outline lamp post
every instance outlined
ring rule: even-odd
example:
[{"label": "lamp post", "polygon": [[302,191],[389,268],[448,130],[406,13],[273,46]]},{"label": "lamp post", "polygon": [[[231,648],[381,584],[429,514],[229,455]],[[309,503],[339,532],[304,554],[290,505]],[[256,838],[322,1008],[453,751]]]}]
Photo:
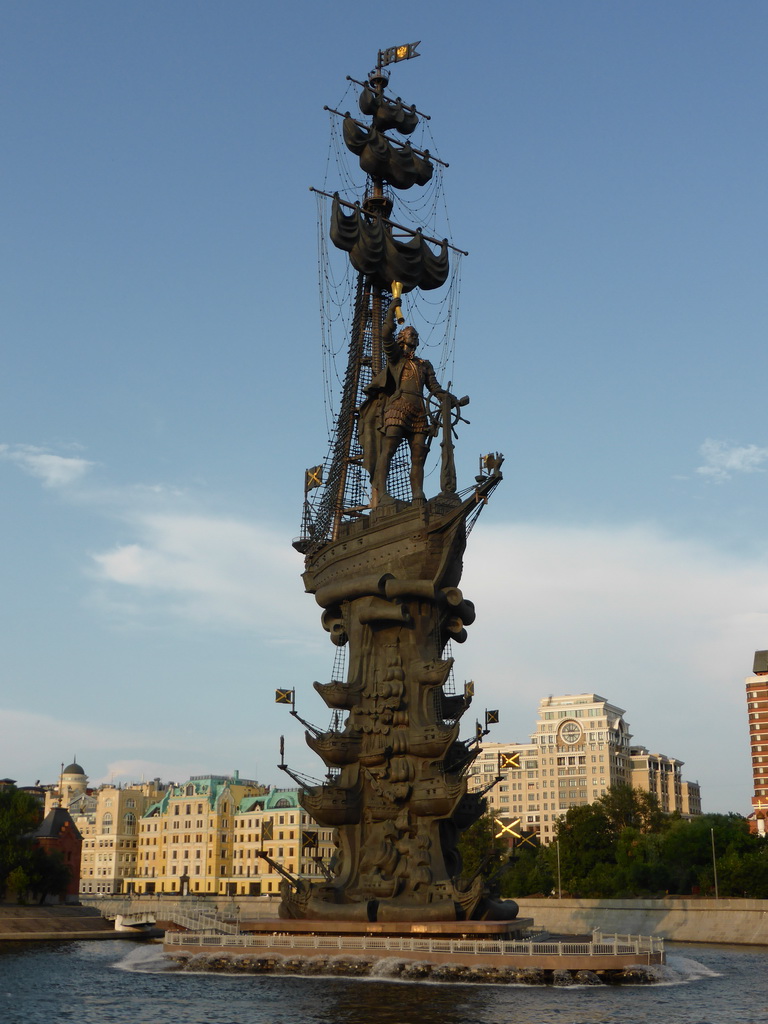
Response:
[{"label": "lamp post", "polygon": [[710,828],[711,836],[712,853],[713,865],[714,879],[715,891],[715,898],[719,899],[718,882],[715,848],[714,828]]},{"label": "lamp post", "polygon": [[559,840],[556,841],[557,865],[558,887],[558,898],[562,900],[561,872],[560,851],[560,847]]}]

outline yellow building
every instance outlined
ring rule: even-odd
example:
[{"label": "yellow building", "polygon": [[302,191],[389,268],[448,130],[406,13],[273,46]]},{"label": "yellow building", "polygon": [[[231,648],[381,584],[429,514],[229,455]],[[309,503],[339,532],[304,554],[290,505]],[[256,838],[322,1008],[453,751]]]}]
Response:
[{"label": "yellow building", "polygon": [[225,891],[225,883],[231,873],[234,856],[235,814],[242,800],[265,793],[265,787],[254,780],[242,779],[236,771],[232,776],[205,775],[192,777],[181,785],[171,785],[159,800],[147,808],[139,823],[138,855],[135,873],[126,886],[128,891],[153,893],[164,892],[212,894]]},{"label": "yellow building", "polygon": [[125,886],[128,892],[215,895],[249,895],[278,894],[281,875],[273,864],[258,855],[263,852],[293,876],[322,879],[322,872],[314,858],[319,855],[327,864],[333,850],[331,830],[320,829],[298,804],[298,789],[270,790],[254,780],[241,779],[237,772],[232,776],[194,776],[182,785],[170,787],[162,798],[147,808],[139,823],[136,869]]},{"label": "yellow building", "polygon": [[281,876],[271,863],[258,855],[263,852],[290,874],[318,882],[324,877],[318,861],[327,866],[334,852],[333,831],[319,826],[298,803],[298,789],[275,789],[262,796],[243,802],[236,819],[233,866],[227,891],[233,894],[270,895],[279,893]]},{"label": "yellow building", "polygon": [[135,874],[138,855],[139,822],[147,807],[158,800],[163,790],[159,780],[126,786],[104,785],[93,789],[88,787],[86,774],[80,765],[74,762],[62,770],[58,786],[46,787],[45,813],[56,807],[64,807],[69,811],[83,839],[81,857],[79,890],[81,894],[112,894],[124,891],[125,880]]}]

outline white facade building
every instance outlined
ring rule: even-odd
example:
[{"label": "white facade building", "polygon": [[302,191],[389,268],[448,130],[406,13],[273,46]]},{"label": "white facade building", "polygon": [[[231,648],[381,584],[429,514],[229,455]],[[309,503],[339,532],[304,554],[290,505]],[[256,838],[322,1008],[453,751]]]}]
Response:
[{"label": "white facade building", "polygon": [[[631,747],[631,735],[624,717],[625,711],[597,694],[549,696],[540,702],[536,727],[529,743],[485,743],[472,769],[469,788],[474,791],[487,789],[489,812],[504,825],[512,824],[515,832],[535,832],[546,845],[554,839],[554,823],[572,807],[592,803],[614,786],[624,784],[644,788],[638,772],[633,780],[632,753],[645,748]],[[497,774],[501,781],[492,785]]]}]

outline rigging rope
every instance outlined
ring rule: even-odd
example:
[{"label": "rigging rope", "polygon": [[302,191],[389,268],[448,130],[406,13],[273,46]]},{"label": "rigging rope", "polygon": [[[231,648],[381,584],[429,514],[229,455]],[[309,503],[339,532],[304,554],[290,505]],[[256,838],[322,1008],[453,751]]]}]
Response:
[{"label": "rigging rope", "polygon": [[[324,196],[317,193],[317,248],[324,411],[329,449],[324,460],[323,486],[307,495],[301,535],[314,547],[323,545],[330,535],[335,518],[347,509],[367,507],[369,483],[361,462],[362,451],[356,433],[357,412],[365,397],[364,389],[371,379],[371,357],[370,294],[364,293],[364,283],[351,266],[347,256],[328,246],[329,207]],[[447,288],[425,293],[415,290],[402,297],[405,320],[420,332],[420,356],[431,359],[443,387],[453,378],[461,268],[460,253],[453,253]],[[450,237],[442,165],[435,163],[432,180],[422,189],[406,192],[387,188],[396,210],[404,211],[392,218],[411,224],[433,237]],[[329,112],[329,136],[323,190],[358,202],[370,182],[356,182],[343,136],[342,119]],[[388,487],[394,498],[410,500],[408,444],[402,443],[392,461]],[[437,153],[429,123],[422,120],[419,147]],[[433,445],[426,468],[427,479],[435,473],[440,445]],[[336,109],[349,107],[350,83]]]}]

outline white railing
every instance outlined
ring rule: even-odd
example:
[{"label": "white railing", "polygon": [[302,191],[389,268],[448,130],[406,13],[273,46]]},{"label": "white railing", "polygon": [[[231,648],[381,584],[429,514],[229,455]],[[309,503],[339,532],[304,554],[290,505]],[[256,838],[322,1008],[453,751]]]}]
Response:
[{"label": "white railing", "polygon": [[239,934],[239,929],[237,925],[209,913],[189,914],[172,909],[163,915],[164,919],[190,931],[231,936]]},{"label": "white railing", "polygon": [[230,913],[204,903],[180,900],[146,898],[138,901],[128,898],[114,897],[108,900],[91,900],[88,904],[98,908],[103,917],[114,919],[118,915],[125,917],[152,915],[157,919],[168,921],[196,932],[209,933],[217,932],[235,936],[239,931],[238,921],[240,909],[233,907]]},{"label": "white railing", "polygon": [[645,956],[664,953],[664,939],[652,936],[601,936],[600,942],[586,941],[575,942],[523,940],[507,941],[368,936],[345,936],[290,934],[264,934],[242,933],[230,936],[197,933],[167,933],[164,940],[167,945],[235,946],[250,949],[266,948],[291,950],[384,951],[388,953],[411,952],[483,955],[561,956],[630,955]]}]

